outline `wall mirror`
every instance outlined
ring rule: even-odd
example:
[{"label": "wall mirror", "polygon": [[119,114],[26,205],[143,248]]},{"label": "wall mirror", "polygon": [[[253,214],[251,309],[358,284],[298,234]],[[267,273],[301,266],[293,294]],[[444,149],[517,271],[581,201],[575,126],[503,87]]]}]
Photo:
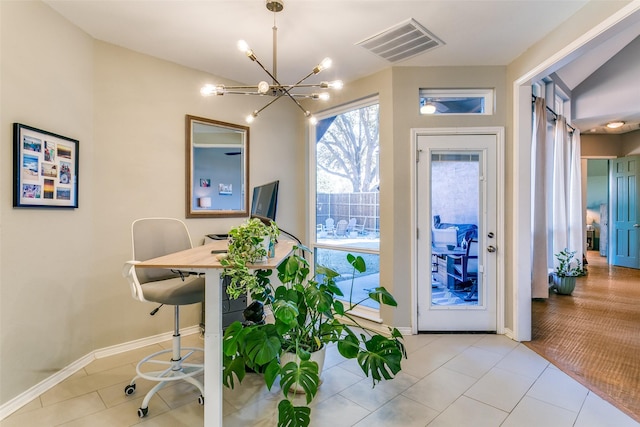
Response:
[{"label": "wall mirror", "polygon": [[186,120],[186,218],[239,217],[248,216],[248,194],[246,189],[249,185],[249,127],[187,115]]}]

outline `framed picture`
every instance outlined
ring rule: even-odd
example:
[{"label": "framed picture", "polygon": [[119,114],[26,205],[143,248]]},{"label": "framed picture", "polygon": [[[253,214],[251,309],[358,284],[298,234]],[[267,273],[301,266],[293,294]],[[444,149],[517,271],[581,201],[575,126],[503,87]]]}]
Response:
[{"label": "framed picture", "polygon": [[14,123],[14,160],[13,207],[78,208],[78,175],[79,141],[66,137],[18,123]]}]

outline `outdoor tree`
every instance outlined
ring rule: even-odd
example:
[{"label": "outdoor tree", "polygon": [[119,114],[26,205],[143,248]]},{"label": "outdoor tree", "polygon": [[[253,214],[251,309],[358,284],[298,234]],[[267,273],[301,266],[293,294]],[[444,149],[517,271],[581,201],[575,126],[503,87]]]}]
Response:
[{"label": "outdoor tree", "polygon": [[377,104],[342,113],[322,121],[326,129],[317,142],[318,192],[336,192],[336,178],[345,183],[350,183],[352,188],[342,189],[351,192],[370,192],[378,190],[379,182],[379,140],[378,119],[379,109]]}]

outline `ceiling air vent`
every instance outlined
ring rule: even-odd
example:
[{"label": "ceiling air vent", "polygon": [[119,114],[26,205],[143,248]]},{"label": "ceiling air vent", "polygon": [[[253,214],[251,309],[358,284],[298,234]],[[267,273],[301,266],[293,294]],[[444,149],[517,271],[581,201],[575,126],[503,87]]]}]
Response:
[{"label": "ceiling air vent", "polygon": [[445,43],[436,37],[413,19],[409,19],[391,28],[355,44],[363,47],[382,58],[390,62],[399,62],[433,49]]}]

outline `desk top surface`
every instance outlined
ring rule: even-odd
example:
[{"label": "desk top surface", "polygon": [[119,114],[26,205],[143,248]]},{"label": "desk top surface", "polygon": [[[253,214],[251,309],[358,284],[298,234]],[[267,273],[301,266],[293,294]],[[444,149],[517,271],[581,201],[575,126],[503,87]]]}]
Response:
[{"label": "desk top surface", "polygon": [[[218,255],[210,253],[214,250],[226,250],[229,244],[225,239],[189,249],[144,261],[135,267],[160,268],[208,269],[222,268]],[[250,268],[261,269],[273,269],[277,267],[280,262],[292,252],[295,242],[286,240],[280,240],[275,246],[275,258],[268,258],[267,262],[253,264]]]},{"label": "desk top surface", "polygon": [[460,247],[454,247],[456,248],[450,250],[446,247],[435,246],[437,247],[432,247],[432,254],[437,255],[445,256],[446,255],[452,255],[457,256],[466,255],[466,249],[464,249]]}]

